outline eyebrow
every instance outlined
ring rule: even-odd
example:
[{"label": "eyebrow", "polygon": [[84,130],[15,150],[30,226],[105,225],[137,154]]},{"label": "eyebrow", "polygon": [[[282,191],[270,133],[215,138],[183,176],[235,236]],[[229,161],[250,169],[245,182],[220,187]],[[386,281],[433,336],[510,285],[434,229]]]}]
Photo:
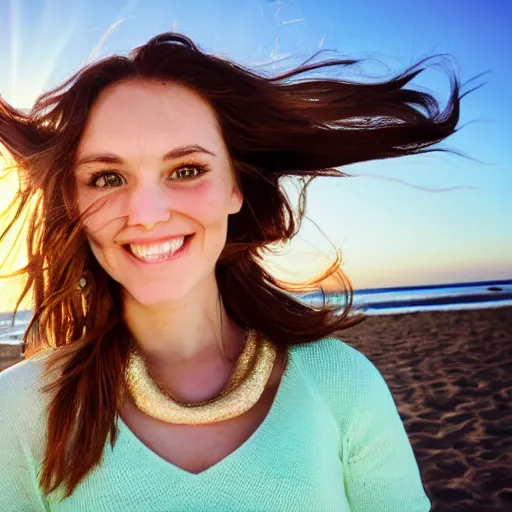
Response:
[{"label": "eyebrow", "polygon": [[[186,145],[173,149],[165,154],[162,159],[164,161],[174,160],[195,153],[205,153],[216,157],[215,153],[199,145]],[[98,153],[89,155],[82,158],[77,162],[75,167],[79,167],[83,165],[94,163],[115,164],[120,164],[124,163],[123,159],[114,154],[108,153]]]}]

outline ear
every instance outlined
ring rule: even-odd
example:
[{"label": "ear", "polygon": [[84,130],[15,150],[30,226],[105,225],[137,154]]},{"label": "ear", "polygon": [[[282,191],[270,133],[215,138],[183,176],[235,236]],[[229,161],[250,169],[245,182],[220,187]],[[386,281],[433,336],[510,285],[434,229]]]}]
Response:
[{"label": "ear", "polygon": [[232,191],[230,199],[229,212],[230,214],[234,214],[239,212],[240,211],[243,204],[243,197],[241,192],[236,185],[234,185]]}]

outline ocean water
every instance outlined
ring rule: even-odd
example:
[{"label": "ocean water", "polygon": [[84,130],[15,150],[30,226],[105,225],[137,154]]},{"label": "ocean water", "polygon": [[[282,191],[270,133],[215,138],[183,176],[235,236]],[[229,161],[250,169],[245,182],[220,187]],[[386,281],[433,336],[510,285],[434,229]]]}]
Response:
[{"label": "ocean water", "polygon": [[[353,305],[368,315],[379,315],[409,313],[421,311],[454,310],[512,306],[512,280],[446,284],[440,285],[356,290],[354,294]],[[31,317],[31,311],[20,311],[16,317],[12,326],[12,313],[0,313],[0,344],[20,344],[25,330]],[[320,293],[298,295],[301,301],[314,305],[319,305],[324,301]],[[330,294],[325,297],[327,302],[342,306],[345,302],[344,294]]]},{"label": "ocean water", "polygon": [[[377,315],[411,313],[421,311],[442,311],[512,306],[512,279],[508,280],[421,286],[367,289],[354,291],[353,305],[361,309],[368,315]],[[312,304],[322,304],[322,298],[320,294],[301,295],[303,300]],[[332,294],[326,297],[327,301],[342,305],[346,302],[343,294]]]}]

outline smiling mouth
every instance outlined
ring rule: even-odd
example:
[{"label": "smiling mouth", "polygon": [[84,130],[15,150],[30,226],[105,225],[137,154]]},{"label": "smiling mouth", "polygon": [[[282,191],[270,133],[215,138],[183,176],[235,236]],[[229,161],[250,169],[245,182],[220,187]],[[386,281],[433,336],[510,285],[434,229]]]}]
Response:
[{"label": "smiling mouth", "polygon": [[121,247],[131,256],[144,263],[157,263],[177,258],[184,252],[190,243],[190,241],[194,234],[189,234],[180,239],[176,240],[176,239],[157,244],[126,244]]}]

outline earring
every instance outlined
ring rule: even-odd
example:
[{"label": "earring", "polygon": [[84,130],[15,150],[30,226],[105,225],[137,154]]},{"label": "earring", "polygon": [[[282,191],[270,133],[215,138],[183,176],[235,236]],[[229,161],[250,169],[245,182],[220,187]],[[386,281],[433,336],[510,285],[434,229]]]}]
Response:
[{"label": "earring", "polygon": [[90,277],[88,271],[84,271],[77,284],[77,288],[82,292],[84,292],[88,288],[89,284]]}]

